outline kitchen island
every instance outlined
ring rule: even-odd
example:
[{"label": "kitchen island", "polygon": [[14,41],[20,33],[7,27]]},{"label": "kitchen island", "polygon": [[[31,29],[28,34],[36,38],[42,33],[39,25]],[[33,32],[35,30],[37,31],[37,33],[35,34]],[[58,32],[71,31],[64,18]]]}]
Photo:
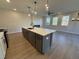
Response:
[{"label": "kitchen island", "polygon": [[47,29],[43,28],[32,28],[34,29],[30,28],[27,28],[23,27],[22,29],[23,35],[31,44],[32,46],[36,48],[36,50],[44,54],[44,53],[48,52],[51,48],[52,42],[52,38],[53,34],[56,30]]}]

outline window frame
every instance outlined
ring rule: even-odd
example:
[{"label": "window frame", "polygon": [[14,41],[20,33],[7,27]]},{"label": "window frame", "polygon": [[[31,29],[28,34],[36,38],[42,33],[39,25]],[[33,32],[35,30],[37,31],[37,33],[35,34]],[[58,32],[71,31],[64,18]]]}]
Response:
[{"label": "window frame", "polygon": [[[57,16],[53,16],[55,17],[52,17],[52,21],[51,25],[54,26],[58,26],[58,23],[59,17]],[[57,21],[57,25],[54,25],[53,22],[53,18],[57,17],[58,18]]]},{"label": "window frame", "polygon": [[[70,17],[70,15],[63,15],[61,19],[61,26],[66,27],[69,25]],[[64,18],[65,16],[69,16],[69,19],[67,25],[62,25],[63,20],[63,16]]]},{"label": "window frame", "polygon": [[[45,25],[52,25],[51,24],[51,18],[50,16],[47,16],[45,21]],[[50,22],[49,24],[47,24],[47,18],[50,18],[49,22]]]}]

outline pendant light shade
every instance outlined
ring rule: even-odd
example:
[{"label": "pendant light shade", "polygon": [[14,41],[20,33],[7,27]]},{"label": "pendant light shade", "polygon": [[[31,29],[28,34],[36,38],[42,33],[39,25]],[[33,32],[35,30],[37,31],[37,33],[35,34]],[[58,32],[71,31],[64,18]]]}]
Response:
[{"label": "pendant light shade", "polygon": [[48,1],[49,0],[46,0],[46,2],[45,7],[47,11],[49,10]]},{"label": "pendant light shade", "polygon": [[30,8],[32,7],[28,7],[28,16],[31,16],[31,13]]},{"label": "pendant light shade", "polygon": [[34,13],[36,16],[37,12],[37,3],[38,2],[34,1],[35,8],[34,9]]}]

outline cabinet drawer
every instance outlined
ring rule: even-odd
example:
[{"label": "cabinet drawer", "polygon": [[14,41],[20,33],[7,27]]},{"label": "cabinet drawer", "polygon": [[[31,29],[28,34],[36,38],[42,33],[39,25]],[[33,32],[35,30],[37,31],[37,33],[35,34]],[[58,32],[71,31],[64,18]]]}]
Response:
[{"label": "cabinet drawer", "polygon": [[1,34],[0,37],[0,43],[3,54],[4,58],[5,57],[6,51],[6,43],[4,35],[4,31],[3,33],[0,33]]},{"label": "cabinet drawer", "polygon": [[31,44],[35,47],[35,33],[31,32],[29,32],[29,33],[28,37],[29,35],[29,40]]}]

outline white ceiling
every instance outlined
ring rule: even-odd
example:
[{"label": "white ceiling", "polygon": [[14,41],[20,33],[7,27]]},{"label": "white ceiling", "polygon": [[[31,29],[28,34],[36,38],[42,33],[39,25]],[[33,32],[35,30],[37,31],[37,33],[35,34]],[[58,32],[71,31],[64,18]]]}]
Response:
[{"label": "white ceiling", "polygon": [[[52,11],[57,13],[60,12],[69,12],[77,10],[79,10],[79,0],[48,0],[49,2],[50,10],[54,10]],[[11,0],[11,2],[9,3],[6,2],[6,0],[0,0],[0,9],[4,9],[11,10],[15,8],[18,10],[16,11],[27,13],[28,11],[27,7],[30,6],[31,6],[32,10],[34,7],[34,0]],[[46,2],[46,0],[36,0],[37,2],[37,6],[38,14],[41,15],[46,15],[47,13],[45,9],[45,6],[44,6]]]}]

